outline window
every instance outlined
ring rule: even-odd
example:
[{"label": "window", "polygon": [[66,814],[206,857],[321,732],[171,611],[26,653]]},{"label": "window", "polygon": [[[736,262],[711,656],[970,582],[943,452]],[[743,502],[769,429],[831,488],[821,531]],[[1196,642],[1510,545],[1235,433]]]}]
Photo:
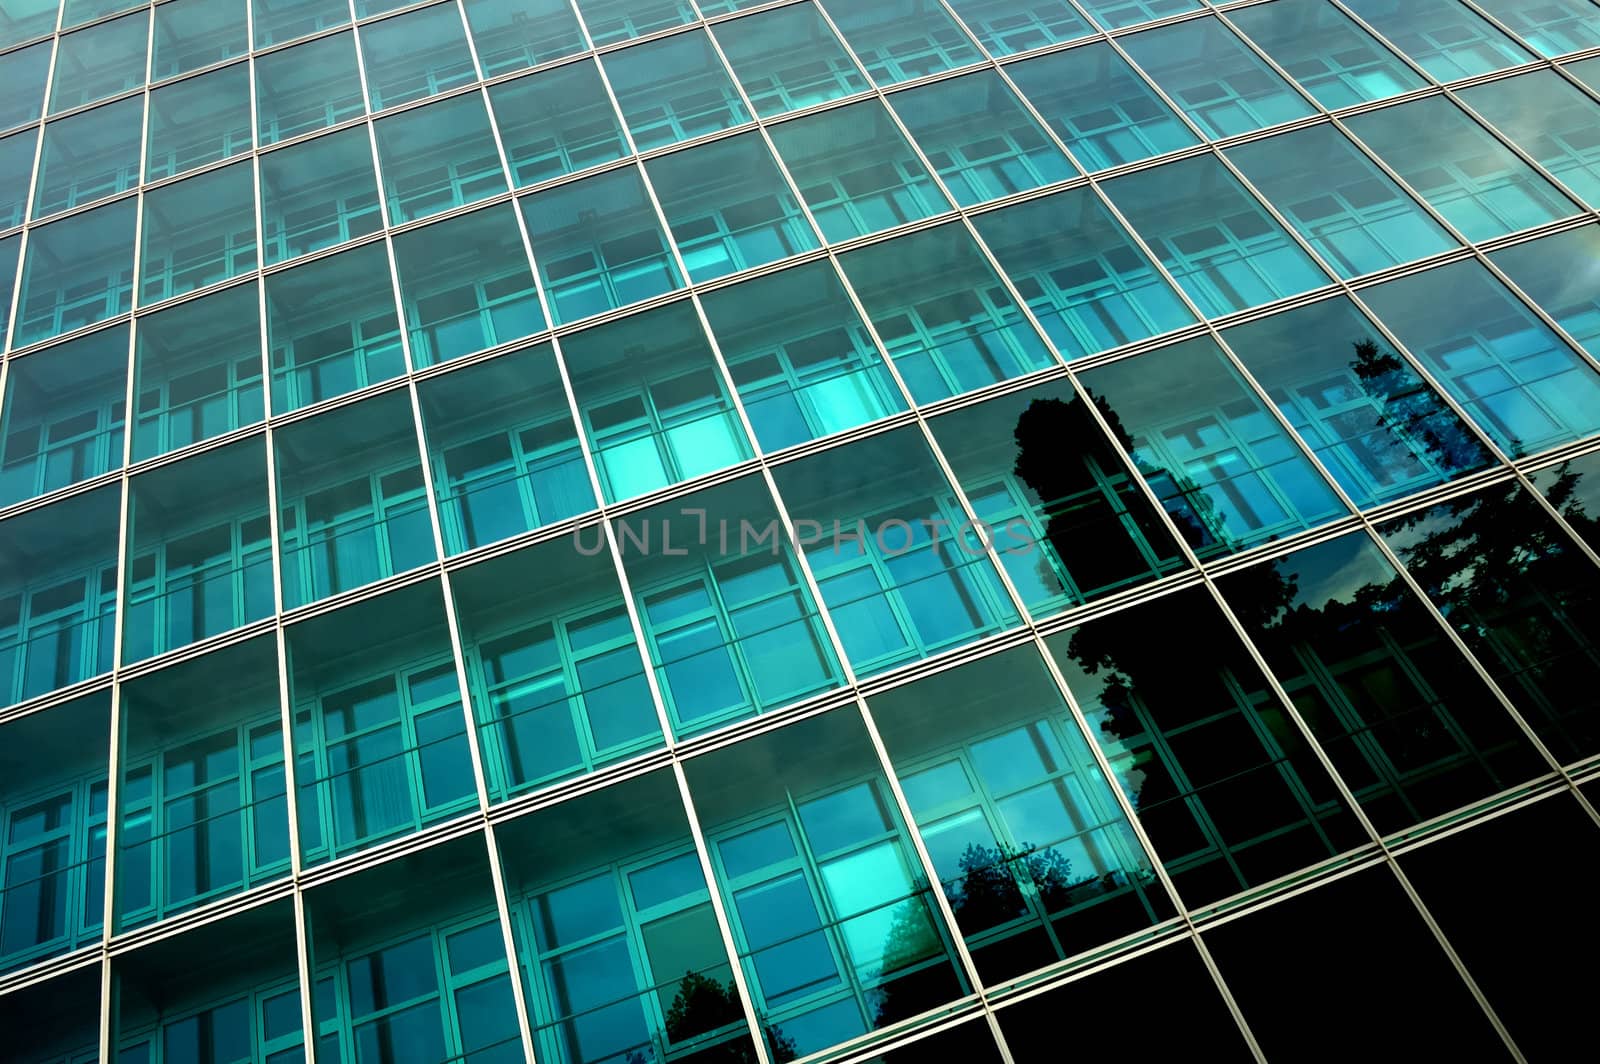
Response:
[{"label": "window", "polygon": [[432,538],[421,472],[414,461],[392,469],[366,474],[313,491],[285,504],[281,520],[286,606],[313,601],[417,566],[433,559]]},{"label": "window", "polygon": [[131,661],[231,629],[272,612],[270,528],[265,511],[255,515],[174,536],[148,552],[132,557],[128,601],[129,635],[123,656]]},{"label": "window", "polygon": [[750,118],[709,37],[699,30],[630,48],[606,53],[602,62],[634,143],[642,151],[745,123]]},{"label": "window", "polygon": [[1248,36],[1325,108],[1332,109],[1384,98],[1424,86],[1425,81],[1327,0],[1276,0],[1272,3],[1228,11],[1228,19]]},{"label": "window", "polygon": [[764,118],[865,90],[868,83],[813,4],[797,4],[762,12],[750,17],[716,23],[713,32],[756,112]]},{"label": "window", "polygon": [[1533,60],[1533,56],[1468,7],[1454,0],[1346,0],[1350,10],[1440,82],[1481,74]]}]

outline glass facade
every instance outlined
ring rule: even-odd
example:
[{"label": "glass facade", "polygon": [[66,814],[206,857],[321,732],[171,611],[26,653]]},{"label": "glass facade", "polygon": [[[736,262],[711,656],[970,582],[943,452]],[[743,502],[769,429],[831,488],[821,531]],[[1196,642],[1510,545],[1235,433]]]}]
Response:
[{"label": "glass facade", "polygon": [[[751,1064],[1094,1059],[1581,1059],[1589,1003],[1564,968],[1600,947],[1584,891],[1600,863],[1600,0],[0,0],[0,1023],[7,1061],[139,1064]],[[1537,842],[1561,864],[1535,905],[1507,905],[1482,861]]]}]

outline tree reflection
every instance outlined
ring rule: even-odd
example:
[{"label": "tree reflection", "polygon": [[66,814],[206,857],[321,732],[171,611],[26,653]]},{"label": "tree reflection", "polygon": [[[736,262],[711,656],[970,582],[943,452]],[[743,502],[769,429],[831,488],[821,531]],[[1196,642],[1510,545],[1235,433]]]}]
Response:
[{"label": "tree reflection", "polygon": [[[678,1059],[689,1064],[755,1064],[757,1059],[753,1046],[743,1030],[745,1015],[736,983],[731,979],[725,983],[689,969],[684,975],[665,1016],[665,1035],[670,1044],[678,1045],[705,1033],[736,1024],[741,1028],[720,1042]],[[794,1060],[798,1055],[795,1042],[774,1025],[765,1027],[772,1062],[779,1064]],[[654,1064],[657,1056],[636,1050],[628,1055],[626,1064]]]}]

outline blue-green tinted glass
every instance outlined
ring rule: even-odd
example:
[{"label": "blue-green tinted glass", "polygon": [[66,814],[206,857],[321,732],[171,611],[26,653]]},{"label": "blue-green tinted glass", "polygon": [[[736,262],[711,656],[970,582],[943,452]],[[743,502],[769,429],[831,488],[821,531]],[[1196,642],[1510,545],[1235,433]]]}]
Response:
[{"label": "blue-green tinted glass", "polygon": [[679,302],[564,338],[562,349],[583,424],[608,502],[616,502],[747,460],[752,453],[700,322],[689,303]]},{"label": "blue-green tinted glass", "polygon": [[1216,18],[1192,20],[1122,38],[1120,43],[1152,79],[1212,138],[1223,138],[1312,115],[1311,105]]},{"label": "blue-green tinted glass", "polygon": [[139,12],[65,35],[58,43],[48,111],[53,113],[106,98],[143,85],[145,81],[146,49],[149,34],[150,16],[148,12]]},{"label": "blue-green tinted glass", "polygon": [[1115,179],[1105,185],[1106,193],[1203,312],[1212,317],[1320,287],[1328,281],[1316,264],[1217,159],[1204,155]]},{"label": "blue-green tinted glass", "polygon": [[464,7],[470,32],[486,77],[544,63],[583,50],[584,44],[572,6],[565,0],[465,0]]},{"label": "blue-green tinted glass", "polygon": [[1101,43],[1030,59],[1006,67],[1007,73],[1086,170],[1100,170],[1197,144],[1198,138],[1110,45]]},{"label": "blue-green tinted glass", "polygon": [[127,311],[130,306],[133,275],[132,263],[137,210],[133,201],[124,199],[31,231],[18,289],[17,325],[13,339],[13,348],[35,343]]},{"label": "blue-green tinted glass", "polygon": [[[55,27],[59,3],[48,0],[27,0],[27,2],[9,2],[5,12],[4,22],[0,22],[0,47],[8,47],[39,36],[48,36]],[[45,62],[48,62],[48,49]]]},{"label": "blue-green tinted glass", "polygon": [[750,119],[727,72],[716,55],[711,39],[703,32],[696,31],[606,54],[602,62],[637,149],[645,150],[728,128]]},{"label": "blue-green tinted glass", "polygon": [[1227,149],[1226,154],[1252,184],[1341,277],[1350,278],[1442,252],[1455,244],[1446,231],[1334,126],[1324,124]]},{"label": "blue-green tinted glass", "polygon": [[455,554],[559,521],[594,507],[595,500],[555,359],[550,346],[540,344],[452,373],[432,377],[418,387],[447,552]]},{"label": "blue-green tinted glass", "polygon": [[1445,81],[1485,73],[1532,60],[1532,55],[1458,0],[1347,0],[1346,6],[1435,79]]},{"label": "blue-green tinted glass", "polygon": [[745,18],[716,24],[714,34],[757,114],[767,117],[865,90],[869,84],[815,6],[809,3],[781,7]]},{"label": "blue-green tinted glass", "polygon": [[630,167],[601,174],[524,198],[520,201],[555,323],[568,322],[656,296],[684,285],[638,171]]},{"label": "blue-green tinted glass", "polygon": [[391,225],[419,219],[506,191],[507,185],[482,97],[475,92],[404,111],[375,123],[379,157]]},{"label": "blue-green tinted glass", "polygon": [[[1593,433],[1600,428],[1600,375],[1476,262],[1466,261],[1362,290],[1362,299],[1504,450],[1517,457]],[[1454,309],[1447,317],[1437,312],[1443,305]]]},{"label": "blue-green tinted glass", "polygon": [[959,205],[966,206],[1074,177],[1077,170],[1016,98],[997,72],[982,72],[895,94],[890,102]]},{"label": "blue-green tinted glass", "polygon": [[[138,182],[139,128],[143,111],[142,100],[136,97],[46,123],[32,217],[41,218],[121,192]],[[18,144],[34,138],[13,137],[10,141]],[[24,190],[27,176],[25,171],[21,174]]]},{"label": "blue-green tinted glass", "polygon": [[262,48],[311,34],[323,29],[346,24],[351,20],[348,0],[250,0],[253,10],[255,47]]},{"label": "blue-green tinted glass", "polygon": [[268,339],[273,369],[272,407],[275,412],[285,412],[397,376],[405,369],[393,293],[382,243],[368,245],[270,275],[266,281]]},{"label": "blue-green tinted glass", "polygon": [[542,331],[546,327],[528,260],[511,205],[502,204],[396,236],[394,246],[414,365],[420,367],[496,346]]},{"label": "blue-green tinted glass", "polygon": [[1093,30],[1068,0],[952,0],[949,6],[990,55],[998,58],[1055,43],[1060,43],[1090,34]]},{"label": "blue-green tinted glass", "polygon": [[241,63],[157,89],[150,94],[149,137],[146,180],[171,176],[251,149],[249,72],[246,64]]},{"label": "blue-green tinted glass", "polygon": [[822,4],[869,75],[878,85],[888,85],[982,60],[981,54],[941,5],[900,3],[896,0],[828,0]]},{"label": "blue-green tinted glass", "polygon": [[436,5],[358,28],[371,106],[376,110],[439,93],[474,80],[475,72],[459,13],[453,4]]},{"label": "blue-green tinted glass", "polygon": [[1461,99],[1593,209],[1600,209],[1600,104],[1553,71],[1547,69],[1462,90]]},{"label": "blue-green tinted glass", "polygon": [[1201,6],[1200,0],[1075,0],[1100,26],[1114,29],[1187,11],[1198,10]]},{"label": "blue-green tinted glass", "polygon": [[69,29],[139,5],[136,0],[64,0],[62,16],[62,29]]},{"label": "blue-green tinted glass", "polygon": [[1492,462],[1490,454],[1415,370],[1395,353],[1375,327],[1348,300],[1338,297],[1224,331],[1224,339],[1268,394],[1274,404],[1357,505],[1365,507],[1424,490],[1452,478],[1484,468]]},{"label": "blue-green tinted glass", "polygon": [[1591,88],[1600,93],[1600,58],[1568,63],[1563,68]]},{"label": "blue-green tinted glass", "polygon": [[135,423],[132,456],[136,462],[260,421],[264,414],[258,288],[247,283],[138,318],[135,363]]},{"label": "blue-green tinted glass", "polygon": [[10,321],[10,315],[21,245],[21,235],[17,234],[0,240],[0,349],[4,348]]},{"label": "blue-green tinted glass", "polygon": [[974,224],[1005,272],[1011,277],[1058,352],[1070,360],[1191,324],[1195,317],[1090,189],[1075,189],[975,216]]},{"label": "blue-green tinted glass", "polygon": [[0,501],[7,504],[32,498],[105,473],[122,465],[128,332],[124,324],[37,352],[12,364],[6,379],[3,449],[0,453]]},{"label": "blue-green tinted glass", "polygon": [[695,15],[690,0],[574,0],[593,43],[598,46],[638,37],[694,21]]},{"label": "blue-green tinted glass", "polygon": [[1348,128],[1371,147],[1403,180],[1471,241],[1485,240],[1577,213],[1578,208],[1552,184],[1446,98],[1433,97],[1348,118]]},{"label": "blue-green tinted glass", "polygon": [[0,140],[0,230],[11,229],[22,225],[27,205],[27,194],[33,170],[35,149],[38,139],[37,130],[31,129]]},{"label": "blue-green tinted glass", "polygon": [[150,191],[144,198],[143,247],[140,263],[140,305],[147,305],[254,270],[257,263],[253,201],[253,175],[247,162],[230,166]]},{"label": "blue-green tinted glass", "polygon": [[867,311],[880,338],[915,401],[927,403],[1019,376],[1057,363],[962,225],[953,223],[869,246],[842,256],[841,265]]},{"label": "blue-green tinted glass", "polygon": [[363,114],[365,107],[352,34],[342,33],[258,57],[255,62],[259,138],[262,146],[329,126]]},{"label": "blue-green tinted glass", "polygon": [[783,123],[770,129],[773,141],[827,239],[840,241],[932,215],[948,208],[935,183],[880,102],[869,100]]},{"label": "blue-green tinted glass", "polygon": [[977,516],[989,528],[1003,566],[1031,615],[1040,618],[1094,598],[1130,588],[1177,570],[1183,565],[1172,537],[1095,420],[1089,408],[1068,382],[1056,382],[997,397],[930,419],[930,428]]},{"label": "blue-green tinted glass", "polygon": [[1228,11],[1228,18],[1322,105],[1331,109],[1384,98],[1425,86],[1426,82],[1340,10],[1325,0],[1276,0],[1270,3]]},{"label": "blue-green tinted glass", "polygon": [[829,263],[811,263],[706,294],[702,300],[717,342],[762,449],[769,452],[856,427],[906,408],[904,399]]},{"label": "blue-green tinted glass", "polygon": [[[46,41],[0,56],[0,82],[8,87],[4,96],[0,98],[0,129],[8,129],[39,119],[44,100],[44,90],[51,63],[52,49],[50,42]],[[0,28],[0,40],[4,39],[5,31]]]},{"label": "blue-green tinted glass", "polygon": [[1477,0],[1482,9],[1514,33],[1529,47],[1541,55],[1551,57],[1600,46],[1600,30],[1592,5],[1584,0]]},{"label": "blue-green tinted glass", "polygon": [[628,152],[620,127],[593,60],[584,60],[490,87],[490,101],[516,186],[526,186],[619,158]]},{"label": "blue-green tinted glass", "polygon": [[783,258],[818,246],[816,238],[760,136],[752,132],[664,156],[645,166],[692,282],[704,281]]},{"label": "blue-green tinted glass", "polygon": [[301,143],[260,156],[265,262],[269,265],[363,236],[380,228],[381,221],[370,143],[365,128],[356,128]]},{"label": "blue-green tinted glass", "polygon": [[1600,359],[1600,226],[1593,225],[1512,246],[1491,254],[1491,259],[1510,277],[1511,281],[1535,302],[1596,359]]},{"label": "blue-green tinted glass", "polygon": [[158,5],[155,11],[154,48],[151,71],[152,82],[218,63],[243,54],[248,50],[246,0],[177,0],[169,4]]},{"label": "blue-green tinted glass", "polygon": [[1245,384],[1212,339],[1198,338],[1084,372],[1083,385],[1102,408],[1141,472],[1192,547],[1203,557],[1241,550],[1309,528],[1343,514],[1344,508],[1311,462]]}]

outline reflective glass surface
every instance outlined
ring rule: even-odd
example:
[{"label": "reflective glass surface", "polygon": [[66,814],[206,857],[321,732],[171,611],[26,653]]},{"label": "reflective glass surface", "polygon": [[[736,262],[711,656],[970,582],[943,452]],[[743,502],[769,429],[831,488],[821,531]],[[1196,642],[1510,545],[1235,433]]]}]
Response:
[{"label": "reflective glass surface", "polygon": [[1596,101],[1552,71],[1536,71],[1529,74],[1497,81],[1463,91],[1461,98],[1591,208],[1600,209],[1600,101]]},{"label": "reflective glass surface", "polygon": [[741,85],[758,114],[767,117],[865,90],[869,83],[813,3],[788,5],[714,26],[714,34]]},{"label": "reflective glass surface", "polygon": [[1394,46],[1438,81],[1448,81],[1512,66],[1533,59],[1532,53],[1506,36],[1470,8],[1454,0],[1347,0],[1347,7],[1386,38]]},{"label": "reflective glass surface", "polygon": [[1424,86],[1424,80],[1335,6],[1323,0],[1278,0],[1228,12],[1228,18],[1321,104],[1330,109],[1388,97]]}]

